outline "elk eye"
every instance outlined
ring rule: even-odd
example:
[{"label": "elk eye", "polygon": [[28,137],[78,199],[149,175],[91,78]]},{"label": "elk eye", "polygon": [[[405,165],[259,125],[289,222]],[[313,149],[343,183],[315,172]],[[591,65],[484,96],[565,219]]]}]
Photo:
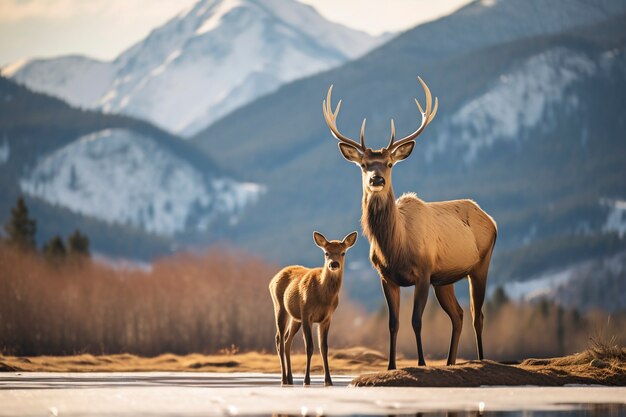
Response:
[{"label": "elk eye", "polygon": [[325,252],[325,256],[328,257],[329,257],[329,253],[327,252]]},{"label": "elk eye", "polygon": [[345,256],[345,252],[344,252],[340,254],[342,255],[340,256]]},{"label": "elk eye", "polygon": [[393,164],[394,163],[389,162],[391,163],[388,163],[388,167],[391,168],[392,168]]},{"label": "elk eye", "polygon": [[363,162],[361,165],[361,168],[365,169],[366,167],[366,166]]}]

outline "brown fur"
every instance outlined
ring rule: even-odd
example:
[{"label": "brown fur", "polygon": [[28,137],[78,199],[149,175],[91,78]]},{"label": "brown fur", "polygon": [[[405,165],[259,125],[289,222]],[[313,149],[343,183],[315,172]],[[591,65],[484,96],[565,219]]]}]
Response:
[{"label": "brown fur", "polygon": [[301,266],[288,266],[276,274],[271,281],[269,287],[274,305],[277,331],[276,336],[276,347],[281,364],[282,384],[286,385],[293,384],[290,354],[291,346],[294,336],[302,325],[307,357],[304,385],[310,385],[310,363],[313,350],[312,323],[319,323],[318,336],[325,374],[325,385],[332,385],[328,363],[328,353],[327,338],[332,316],[338,305],[346,252],[356,241],[357,233],[353,232],[341,241],[328,241],[321,234],[314,232],[315,243],[325,252],[325,267],[312,269]]}]

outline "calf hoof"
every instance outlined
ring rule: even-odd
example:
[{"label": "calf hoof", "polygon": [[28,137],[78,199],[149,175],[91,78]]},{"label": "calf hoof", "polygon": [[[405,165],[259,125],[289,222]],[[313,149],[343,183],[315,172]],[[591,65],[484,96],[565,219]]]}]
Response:
[{"label": "calf hoof", "polygon": [[309,386],[311,385],[310,380],[305,379],[303,382],[303,386]]},{"label": "calf hoof", "polygon": [[333,386],[332,380],[325,380],[324,382],[324,386],[328,387],[329,386]]}]

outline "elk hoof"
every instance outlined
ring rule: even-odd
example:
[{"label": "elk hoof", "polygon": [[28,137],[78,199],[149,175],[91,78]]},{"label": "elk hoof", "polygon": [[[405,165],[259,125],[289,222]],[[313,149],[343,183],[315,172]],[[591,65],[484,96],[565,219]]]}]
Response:
[{"label": "elk hoof", "polygon": [[324,382],[324,386],[333,386],[333,384],[331,380],[327,380]]}]

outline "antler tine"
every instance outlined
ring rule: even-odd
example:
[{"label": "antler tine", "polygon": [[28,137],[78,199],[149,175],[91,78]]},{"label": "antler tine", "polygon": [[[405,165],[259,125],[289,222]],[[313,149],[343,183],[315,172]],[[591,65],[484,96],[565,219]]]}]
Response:
[{"label": "antler tine", "polygon": [[395,126],[393,118],[391,120],[391,132],[389,146],[388,144],[387,149],[391,149],[392,144],[393,145],[395,138]]},{"label": "antler tine", "polygon": [[331,102],[331,97],[333,86],[332,84],[329,88],[326,99],[322,103],[324,118],[333,136],[340,141],[355,147],[355,148],[365,150],[363,137],[365,120],[361,131],[361,144],[347,137],[340,133],[337,127],[336,121],[341,104],[341,99],[338,103],[335,111],[332,111]]},{"label": "antler tine", "polygon": [[362,149],[366,149],[365,144],[365,138],[364,140],[366,122],[366,118],[364,118],[362,123],[360,135],[360,145]]},{"label": "antler tine", "polygon": [[408,136],[394,143],[393,137],[396,135],[392,126],[392,138],[387,149],[391,150],[413,140],[422,133],[424,129],[434,118],[437,112],[438,106],[438,98],[435,98],[435,104],[433,108],[432,103],[432,96],[430,90],[424,81],[418,76],[418,80],[421,84],[424,90],[426,98],[426,109],[425,112],[416,98],[415,101],[422,117],[422,120],[419,128]]}]

